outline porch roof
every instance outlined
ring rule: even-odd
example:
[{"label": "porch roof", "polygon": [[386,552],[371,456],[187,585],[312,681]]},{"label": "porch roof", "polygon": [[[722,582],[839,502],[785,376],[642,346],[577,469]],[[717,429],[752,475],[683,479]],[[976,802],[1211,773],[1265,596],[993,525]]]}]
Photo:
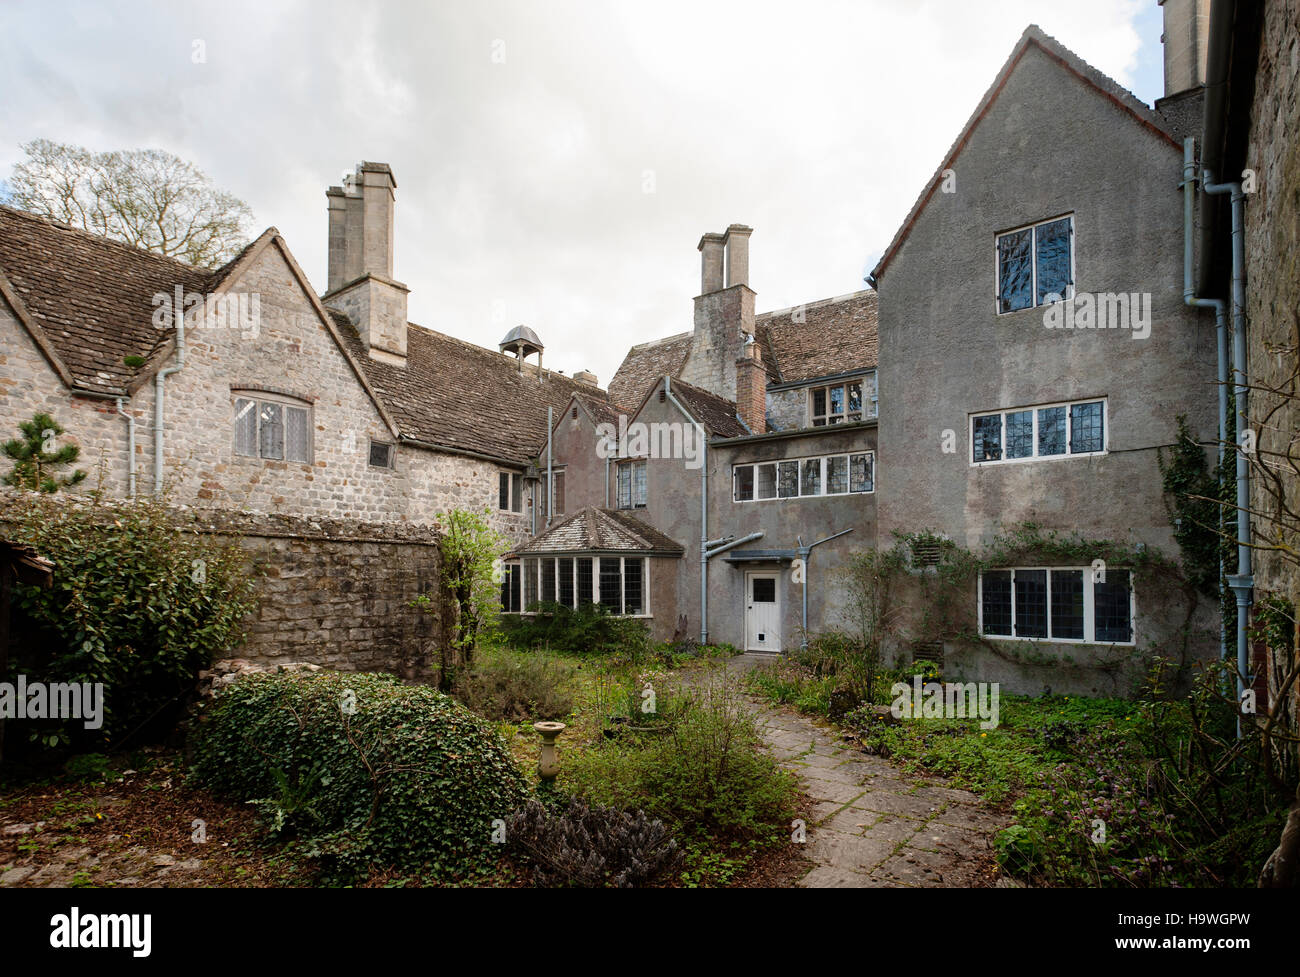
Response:
[{"label": "porch roof", "polygon": [[594,507],[585,507],[544,533],[515,550],[517,555],[597,553],[680,556],[684,553],[684,546],[626,511]]}]

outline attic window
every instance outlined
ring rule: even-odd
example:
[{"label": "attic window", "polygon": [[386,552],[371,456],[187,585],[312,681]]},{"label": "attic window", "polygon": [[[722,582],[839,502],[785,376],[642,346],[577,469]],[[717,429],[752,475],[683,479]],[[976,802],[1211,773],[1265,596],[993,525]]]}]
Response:
[{"label": "attic window", "polygon": [[369,461],[370,467],[386,469],[392,469],[394,465],[395,445],[371,440],[370,444]]},{"label": "attic window", "polygon": [[285,398],[276,398],[260,393],[256,396],[236,396],[234,402],[234,450],[237,455],[295,462],[310,463],[312,459],[312,436],[311,409],[308,405]]},{"label": "attic window", "polygon": [[1047,304],[1071,297],[1074,284],[1073,217],[1068,216],[1013,230],[996,236],[997,289],[997,313],[1001,314]]},{"label": "attic window", "polygon": [[[824,426],[847,422],[863,421],[863,383],[861,379],[846,383],[810,388],[809,393],[809,414],[812,426]],[[873,416],[870,412],[864,416]]]}]

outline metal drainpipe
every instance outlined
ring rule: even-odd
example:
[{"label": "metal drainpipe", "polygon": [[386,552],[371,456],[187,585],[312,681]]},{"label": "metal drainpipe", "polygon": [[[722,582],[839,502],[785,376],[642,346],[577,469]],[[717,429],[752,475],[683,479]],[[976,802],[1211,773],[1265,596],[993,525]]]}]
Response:
[{"label": "metal drainpipe", "polygon": [[812,548],[854,531],[852,527],[825,538],[814,542],[805,547],[802,543],[802,537],[797,535],[798,551],[799,555],[803,562],[802,619],[801,650],[806,650],[808,646],[807,639],[808,611],[808,576],[810,572],[810,555]]},{"label": "metal drainpipe", "polygon": [[135,418],[131,412],[123,410],[123,398],[116,397],[116,409],[118,414],[127,420],[128,452],[127,464],[128,482],[128,497],[134,498],[136,494],[135,439]]},{"label": "metal drainpipe", "polygon": [[701,645],[708,645],[708,597],[707,593],[708,567],[707,504],[707,479],[708,467],[707,442],[702,425],[693,419],[690,413],[675,396],[671,389],[671,376],[664,375],[664,387],[667,398],[688,418],[694,423],[701,446],[701,517],[700,562]]},{"label": "metal drainpipe", "polygon": [[[1216,183],[1212,172],[1207,169],[1203,172],[1203,189],[1208,195],[1230,193],[1232,225],[1232,360],[1237,436],[1236,453],[1237,573],[1228,577],[1228,585],[1235,592],[1237,605],[1237,647],[1238,703],[1245,690],[1250,665],[1247,629],[1247,616],[1252,603],[1253,578],[1249,536],[1249,508],[1250,502],[1248,461],[1241,442],[1248,420],[1247,398],[1248,386],[1245,327],[1244,196],[1240,183]],[[1239,719],[1238,736],[1242,732]]]},{"label": "metal drainpipe", "polygon": [[[1214,309],[1216,321],[1218,406],[1218,462],[1221,469],[1225,454],[1227,434],[1228,336],[1226,304],[1222,299],[1196,298],[1193,283],[1193,239],[1195,188],[1197,180],[1194,152],[1195,139],[1189,136],[1184,142],[1183,180],[1181,184],[1184,194],[1184,303],[1191,307]],[[1228,659],[1226,629],[1220,612],[1220,660]],[[1226,575],[1226,566],[1221,552],[1219,559],[1221,579]]]},{"label": "metal drainpipe", "polygon": [[155,404],[154,491],[155,496],[161,495],[163,483],[164,417],[164,382],[167,377],[180,371],[184,367],[185,344],[185,327],[183,310],[174,310],[173,315],[176,326],[176,366],[160,369],[156,376]]},{"label": "metal drainpipe", "polygon": [[550,527],[553,520],[553,465],[552,442],[553,420],[553,408],[548,406],[547,464],[547,514],[546,527]]}]

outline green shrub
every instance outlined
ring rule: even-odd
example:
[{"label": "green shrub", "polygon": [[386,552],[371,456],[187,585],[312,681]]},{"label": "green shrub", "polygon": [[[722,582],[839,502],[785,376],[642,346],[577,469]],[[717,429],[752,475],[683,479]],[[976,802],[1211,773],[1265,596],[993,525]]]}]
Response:
[{"label": "green shrub", "polygon": [[574,701],[572,687],[575,669],[540,652],[519,653],[506,650],[494,650],[482,654],[472,670],[459,676],[455,696],[474,712],[486,718],[516,722],[527,720],[558,720],[572,712]]},{"label": "green shrub", "polygon": [[575,792],[594,802],[629,809],[640,808],[666,821],[677,833],[688,836],[719,836],[771,842],[785,833],[794,809],[798,782],[765,753],[756,721],[732,684],[721,684],[686,692],[679,705],[671,702],[672,696],[660,696],[661,708],[679,716],[667,733],[624,737],[606,742],[571,759],[561,771]]},{"label": "green shrub", "polygon": [[440,878],[458,877],[485,868],[493,858],[492,820],[507,818],[526,798],[525,782],[497,732],[461,705],[430,687],[401,685],[394,677],[368,674],[264,674],[248,675],[224,691],[193,732],[194,780],[220,794],[259,805],[275,835],[303,837],[329,877],[347,880],[361,874],[370,863],[427,869]]},{"label": "green shrub", "polygon": [[17,583],[14,592],[15,606],[37,630],[36,647],[20,651],[10,667],[32,681],[104,683],[104,723],[100,731],[83,731],[80,721],[61,726],[58,733],[75,741],[96,739],[115,743],[153,718],[168,726],[193,688],[200,669],[233,651],[242,640],[242,619],[255,604],[254,584],[241,551],[234,542],[184,529],[162,501],[147,499],[118,503],[60,501],[47,496],[25,493],[8,499],[5,514],[16,523],[15,536],[55,563],[52,589]]},{"label": "green shrub", "polygon": [[556,603],[544,602],[531,606],[531,615],[509,615],[502,619],[505,638],[514,647],[528,649],[544,647],[581,654],[608,655],[636,658],[647,653],[650,646],[649,629],[644,621],[610,614],[604,607],[591,603],[581,605],[575,610]]}]

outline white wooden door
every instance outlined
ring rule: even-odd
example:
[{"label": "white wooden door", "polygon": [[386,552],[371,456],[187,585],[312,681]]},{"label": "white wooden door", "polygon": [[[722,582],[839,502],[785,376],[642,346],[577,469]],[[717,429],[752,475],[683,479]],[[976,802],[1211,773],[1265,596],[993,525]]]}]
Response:
[{"label": "white wooden door", "polygon": [[781,610],[778,589],[779,574],[774,572],[748,572],[745,581],[745,651],[781,652],[780,626]]}]

